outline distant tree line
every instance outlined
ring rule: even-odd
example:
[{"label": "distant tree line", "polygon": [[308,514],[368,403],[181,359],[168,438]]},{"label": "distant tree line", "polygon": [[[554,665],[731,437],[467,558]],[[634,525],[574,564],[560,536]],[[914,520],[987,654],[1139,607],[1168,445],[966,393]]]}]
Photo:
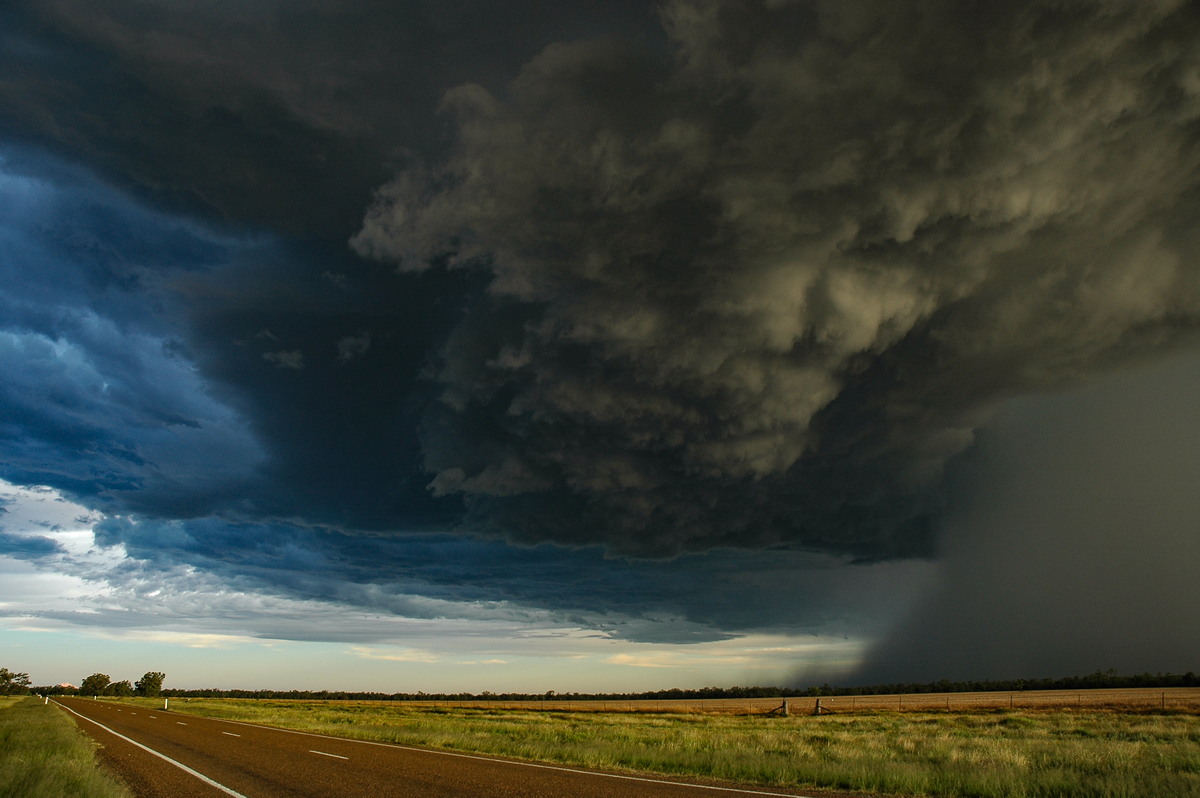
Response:
[{"label": "distant tree line", "polygon": [[477,694],[468,692],[450,693],[393,693],[348,691],[201,689],[164,689],[162,695],[172,697],[207,698],[214,697],[274,699],[340,700],[443,701],[519,701],[542,700],[565,701],[610,700],[669,700],[676,699],[780,697],[797,693],[778,687],[707,687],[695,689],[673,689],[642,693],[603,694],[546,692],[534,694],[513,692],[497,693],[486,691]]},{"label": "distant tree line", "polygon": [[61,685],[36,687],[31,689],[40,695],[64,695],[129,697],[133,696],[156,697],[163,695],[162,685],[166,677],[165,673],[150,671],[132,684],[127,680],[113,682],[107,674],[95,673],[84,678],[78,688]]},{"label": "distant tree line", "polygon": [[163,689],[164,673],[150,672],[132,686],[127,682],[111,683],[105,674],[93,674],[75,691],[51,687],[33,688],[43,694],[77,693],[83,695],[160,695],[164,697],[407,701],[600,701],[741,699],[798,696],[832,696],[964,692],[1012,692],[1026,690],[1073,690],[1145,687],[1200,687],[1200,677],[1192,672],[1182,674],[1148,673],[1126,676],[1109,669],[1082,676],[1030,679],[952,681],[944,680],[927,683],[896,683],[848,687],[820,686],[789,688],[769,686],[681,688],[635,693],[495,693],[486,691],[481,693],[394,693],[318,690]]}]

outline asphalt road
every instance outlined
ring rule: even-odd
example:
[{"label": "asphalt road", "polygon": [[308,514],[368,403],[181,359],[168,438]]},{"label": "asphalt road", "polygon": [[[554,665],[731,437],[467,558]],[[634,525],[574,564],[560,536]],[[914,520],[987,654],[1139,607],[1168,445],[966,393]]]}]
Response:
[{"label": "asphalt road", "polygon": [[485,796],[500,798],[728,798],[756,795],[798,795],[790,792],[702,785],[595,772],[316,735],[75,698],[57,698],[55,702],[74,714],[77,725],[103,746],[101,757],[142,798],[243,798],[358,797],[453,798]]}]

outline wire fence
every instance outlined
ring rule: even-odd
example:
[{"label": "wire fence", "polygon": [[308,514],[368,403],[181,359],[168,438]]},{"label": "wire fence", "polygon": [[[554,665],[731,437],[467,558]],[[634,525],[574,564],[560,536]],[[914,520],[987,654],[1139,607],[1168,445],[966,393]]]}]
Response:
[{"label": "wire fence", "polygon": [[404,701],[405,705],[422,707],[571,712],[629,712],[751,714],[823,714],[886,711],[969,711],[1007,709],[1060,709],[1169,710],[1200,712],[1200,688],[1128,688],[1112,689],[954,693],[935,693],[739,699],[676,699],[672,700],[568,699],[555,698],[516,700],[454,700]]}]

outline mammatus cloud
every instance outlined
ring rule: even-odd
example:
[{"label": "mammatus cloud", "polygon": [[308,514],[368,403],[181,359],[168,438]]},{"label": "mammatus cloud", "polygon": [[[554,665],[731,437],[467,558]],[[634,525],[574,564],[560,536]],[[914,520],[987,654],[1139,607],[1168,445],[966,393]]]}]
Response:
[{"label": "mammatus cloud", "polygon": [[434,375],[442,390],[440,406],[426,416],[424,455],[434,493],[465,496],[475,523],[524,541],[601,542],[622,553],[661,555],[720,545],[786,544],[874,557],[930,553],[929,520],[945,462],[971,444],[975,427],[995,402],[1020,392],[1059,386],[1182,340],[1200,321],[1200,274],[1195,267],[1200,114],[1200,17],[1187,2],[1118,2],[1099,6],[1033,2],[964,11],[960,3],[757,3],[675,0],[660,12],[672,46],[669,60],[605,40],[548,46],[501,95],[467,84],[447,93],[442,109],[458,123],[457,150],[441,165],[412,167],[382,188],[352,246],[412,273],[440,265],[490,273],[489,294],[470,309],[442,350]]}]

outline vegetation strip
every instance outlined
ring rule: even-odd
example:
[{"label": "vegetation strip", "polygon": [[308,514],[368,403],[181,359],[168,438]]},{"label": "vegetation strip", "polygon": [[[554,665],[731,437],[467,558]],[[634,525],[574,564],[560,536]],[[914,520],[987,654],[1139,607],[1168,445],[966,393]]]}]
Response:
[{"label": "vegetation strip", "polygon": [[20,698],[0,698],[0,798],[58,798],[75,795],[97,798],[131,798],[129,791],[104,771],[96,760],[96,746],[74,726],[69,718],[53,707],[47,706],[41,698],[24,697]]}]

